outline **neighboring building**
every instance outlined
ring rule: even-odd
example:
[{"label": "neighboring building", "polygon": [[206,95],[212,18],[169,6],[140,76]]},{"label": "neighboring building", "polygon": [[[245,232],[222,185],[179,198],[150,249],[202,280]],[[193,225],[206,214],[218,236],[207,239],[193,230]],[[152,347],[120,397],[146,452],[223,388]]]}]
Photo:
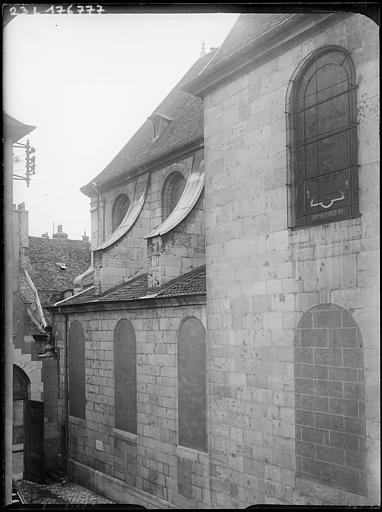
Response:
[{"label": "neighboring building", "polygon": [[148,506],[192,508],[242,508],[256,504],[379,505],[379,463],[378,282],[375,277],[379,263],[378,236],[378,31],[373,22],[357,14],[309,14],[242,15],[220,48],[201,58],[103,172],[82,189],[91,199],[93,265],[76,280],[76,295],[58,302],[53,309],[53,336],[61,355],[59,417],[65,428],[60,454],[71,477],[122,503],[130,499]]},{"label": "neighboring building", "polygon": [[[18,283],[14,294],[13,305],[14,320],[13,325],[14,400],[13,407],[13,474],[16,479],[24,477],[31,479],[43,480],[45,472],[56,468],[59,434],[57,426],[58,370],[56,357],[41,357],[46,346],[50,344],[51,320],[50,313],[46,308],[65,296],[66,292],[73,293],[73,281],[76,276],[88,268],[90,261],[90,243],[82,241],[67,239],[67,235],[60,239],[29,236],[28,213],[25,209],[25,205],[21,204],[13,209],[14,243],[14,268]],[[38,429],[40,447],[30,434],[31,428]],[[30,425],[38,422],[42,423],[39,427]],[[32,413],[29,407],[35,407]]]},{"label": "neighboring building", "polygon": [[[13,226],[13,180],[14,176],[13,157],[13,146],[34,130],[34,126],[24,124],[3,112],[3,201],[3,244],[4,265],[3,292],[4,334],[2,346],[2,366],[3,404],[4,420],[2,424],[3,428],[3,445],[4,451],[3,464],[3,497],[5,505],[12,503],[12,467],[13,407],[13,295],[17,285],[17,277],[14,266],[13,241],[14,237]],[[8,24],[8,20],[3,24]]]}]

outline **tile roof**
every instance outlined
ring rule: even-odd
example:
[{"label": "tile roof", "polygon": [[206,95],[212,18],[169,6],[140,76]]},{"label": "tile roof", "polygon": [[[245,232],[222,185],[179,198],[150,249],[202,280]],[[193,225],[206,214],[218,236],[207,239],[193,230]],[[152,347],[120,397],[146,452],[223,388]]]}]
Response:
[{"label": "tile roof", "polygon": [[169,297],[186,296],[204,294],[206,293],[206,270],[204,265],[197,268],[192,271],[177,278],[168,283],[157,295],[157,297]]},{"label": "tile roof", "polygon": [[[94,295],[94,287],[87,290],[60,303],[59,306],[74,305],[88,303],[97,303],[125,301],[133,301],[137,299],[150,297],[146,297],[148,293],[147,280],[147,273],[138,276],[129,281],[118,286],[99,295]],[[199,295],[204,295],[206,292],[206,277],[205,266],[201,266],[179,277],[172,280],[168,283],[158,292],[152,296],[153,299],[184,296]]]},{"label": "tile roof", "polygon": [[85,193],[89,193],[92,189],[91,183],[95,182],[100,186],[109,180],[125,174],[144,165],[148,165],[156,159],[165,155],[192,142],[203,138],[203,107],[202,100],[180,89],[184,84],[196,76],[206,65],[213,56],[216,51],[215,49],[199,59],[190,69],[157,108],[153,114],[159,112],[174,119],[159,138],[153,141],[153,132],[152,121],[147,119],[144,123],[104,170],[80,190]]},{"label": "tile roof", "polygon": [[26,267],[38,292],[42,306],[49,306],[60,300],[63,291],[73,288],[73,282],[75,278],[82,273],[89,267],[91,258],[90,251],[90,243],[78,240],[51,238],[44,238],[29,236],[29,249],[27,249],[27,258],[29,258],[29,263]]}]

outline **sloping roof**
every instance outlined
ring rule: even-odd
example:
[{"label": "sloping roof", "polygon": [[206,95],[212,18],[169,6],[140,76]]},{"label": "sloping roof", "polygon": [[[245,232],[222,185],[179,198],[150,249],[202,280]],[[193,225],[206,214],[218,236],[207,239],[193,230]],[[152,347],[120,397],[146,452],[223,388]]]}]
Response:
[{"label": "sloping roof", "polygon": [[251,14],[241,14],[222,44],[206,68],[210,69],[230,57],[235,53],[241,50],[246,46],[295,15],[290,13],[253,13]]},{"label": "sloping roof", "polygon": [[[75,240],[54,238],[43,238],[30,236],[28,253],[30,264],[27,269],[38,292],[42,306],[47,306],[52,305],[60,299],[63,291],[73,288],[73,282],[75,278],[89,267],[91,257],[90,252],[90,243],[79,240]],[[62,268],[58,265],[61,264]]]},{"label": "sloping roof", "polygon": [[298,13],[284,12],[282,13],[261,13],[241,14],[223,42],[216,52],[214,56],[200,72],[199,74],[191,78],[188,83],[183,86],[186,91],[199,95],[204,88],[207,81],[220,80],[224,78],[228,68],[232,65],[234,69],[239,69],[240,65],[240,60],[243,55],[252,54],[250,52],[263,44],[268,45],[264,42],[274,34],[289,29],[289,26],[302,17],[310,15]]},{"label": "sloping roof", "polygon": [[186,146],[192,142],[203,138],[203,107],[201,99],[194,96],[182,90],[183,85],[197,75],[206,65],[213,56],[216,50],[214,50],[199,59],[190,69],[151,115],[159,112],[173,119],[166,130],[158,138],[153,141],[153,131],[152,122],[148,118],[122,149],[106,167],[105,169],[80,190],[88,195],[93,188],[94,181],[99,186],[110,180],[126,174],[141,167],[150,165],[150,163],[172,151]]},{"label": "sloping roof", "polygon": [[[104,293],[96,296],[94,292],[94,286],[78,295],[72,297],[61,302],[57,306],[78,305],[76,304],[107,302],[132,301],[143,298],[151,299],[147,295],[148,291],[147,280],[147,274],[145,273]],[[161,298],[185,296],[198,295],[204,295],[206,292],[206,275],[205,266],[201,266],[179,277],[172,280],[168,283],[158,292],[153,294],[152,298]]]},{"label": "sloping roof", "polygon": [[164,287],[157,295],[157,297],[172,297],[205,294],[206,292],[206,269],[204,265],[186,274],[183,275],[173,280]]}]

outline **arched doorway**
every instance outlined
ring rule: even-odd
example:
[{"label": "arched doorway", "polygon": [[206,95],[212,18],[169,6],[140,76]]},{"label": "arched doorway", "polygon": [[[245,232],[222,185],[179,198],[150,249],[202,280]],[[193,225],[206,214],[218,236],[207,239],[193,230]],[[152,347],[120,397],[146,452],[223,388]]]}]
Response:
[{"label": "arched doorway", "polygon": [[13,433],[12,450],[13,454],[12,459],[12,469],[14,478],[19,479],[23,477],[24,465],[24,453],[25,431],[25,414],[26,402],[28,399],[30,387],[30,380],[24,371],[14,364],[13,369]]}]

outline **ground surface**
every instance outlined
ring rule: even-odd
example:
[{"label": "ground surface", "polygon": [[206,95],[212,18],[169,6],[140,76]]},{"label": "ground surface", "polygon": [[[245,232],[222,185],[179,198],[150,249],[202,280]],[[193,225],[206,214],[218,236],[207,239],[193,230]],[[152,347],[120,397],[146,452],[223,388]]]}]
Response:
[{"label": "ground surface", "polygon": [[72,482],[68,482],[63,484],[48,480],[46,484],[39,484],[25,480],[19,480],[16,485],[21,492],[27,504],[100,504],[112,504],[113,502],[103,496]]}]

